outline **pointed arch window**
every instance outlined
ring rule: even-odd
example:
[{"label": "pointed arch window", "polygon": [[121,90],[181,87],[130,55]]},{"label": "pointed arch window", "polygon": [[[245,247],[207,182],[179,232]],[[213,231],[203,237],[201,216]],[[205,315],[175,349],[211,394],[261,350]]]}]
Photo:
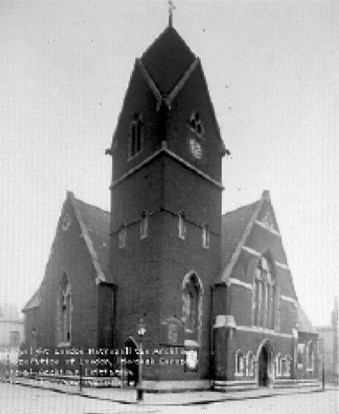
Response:
[{"label": "pointed arch window", "polygon": [[185,330],[194,334],[197,336],[200,324],[200,319],[201,293],[201,288],[200,283],[196,275],[192,274],[189,278],[184,284],[183,289],[183,318],[184,322]]},{"label": "pointed arch window", "polygon": [[250,350],[247,355],[246,362],[246,375],[249,376],[253,376],[254,374],[254,356],[252,352]]},{"label": "pointed arch window", "polygon": [[140,239],[145,239],[148,235],[148,215],[146,211],[143,211],[140,218]]},{"label": "pointed arch window", "polygon": [[291,357],[288,355],[287,354],[284,358],[280,358],[280,376],[286,377],[290,377],[291,373]]},{"label": "pointed arch window", "polygon": [[253,307],[254,313],[253,317],[254,325],[270,329],[274,329],[276,324],[277,291],[277,287],[272,264],[265,256],[262,256],[259,261],[255,269],[254,281],[253,298],[254,303]]},{"label": "pointed arch window", "polygon": [[62,229],[65,231],[67,231],[71,224],[71,220],[69,215],[67,212],[62,220]]},{"label": "pointed arch window", "polygon": [[305,348],[305,344],[301,343],[298,343],[297,348],[297,365],[298,369],[302,369],[303,368],[304,354]]},{"label": "pointed arch window", "polygon": [[184,240],[186,237],[186,229],[185,216],[184,212],[180,212],[178,215],[178,236],[179,238]]},{"label": "pointed arch window", "polygon": [[275,374],[278,378],[279,377],[282,375],[282,355],[280,353],[276,356],[275,361]]},{"label": "pointed arch window", "polygon": [[239,349],[236,353],[235,358],[235,375],[238,376],[243,376],[244,372],[244,356],[242,351],[240,350]]},{"label": "pointed arch window", "polygon": [[189,124],[190,128],[199,135],[202,136],[204,136],[204,128],[202,123],[200,114],[197,112],[193,112],[190,117]]},{"label": "pointed arch window", "polygon": [[309,342],[307,346],[306,352],[307,364],[307,370],[312,371],[314,368],[314,346],[313,342]]},{"label": "pointed arch window", "polygon": [[204,248],[208,249],[210,245],[210,230],[208,224],[205,224],[202,231],[202,244],[203,248]]},{"label": "pointed arch window", "polygon": [[131,126],[130,135],[130,139],[129,158],[133,157],[138,154],[141,150],[142,146],[142,125],[143,127],[142,119],[140,114],[136,112],[133,115]]},{"label": "pointed arch window", "polygon": [[273,229],[273,221],[271,216],[269,212],[267,212],[264,217],[263,216],[262,222],[265,226],[271,229]]},{"label": "pointed arch window", "polygon": [[57,323],[57,330],[58,342],[59,344],[68,345],[71,343],[71,324],[72,320],[71,315],[72,310],[71,295],[71,290],[70,286],[69,281],[66,274],[64,272],[62,279],[59,291],[57,303],[58,310],[57,311],[58,318]]}]

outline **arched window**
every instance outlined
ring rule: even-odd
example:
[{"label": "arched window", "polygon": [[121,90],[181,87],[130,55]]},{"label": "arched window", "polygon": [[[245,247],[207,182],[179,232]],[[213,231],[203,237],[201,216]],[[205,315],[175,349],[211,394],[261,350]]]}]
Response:
[{"label": "arched window", "polygon": [[246,362],[246,375],[249,376],[253,376],[254,374],[254,357],[252,352],[250,350],[247,355]]},{"label": "arched window", "polygon": [[243,376],[244,372],[244,358],[243,354],[241,350],[239,350],[236,352],[235,359],[235,369],[236,367],[235,374],[237,376]]},{"label": "arched window", "polygon": [[57,323],[58,335],[58,343],[67,344],[68,346],[71,342],[71,313],[72,309],[71,298],[71,291],[69,282],[66,274],[64,274],[62,279],[58,296],[58,319]]},{"label": "arched window", "polygon": [[267,212],[264,217],[263,216],[262,222],[265,226],[271,229],[273,229],[273,221],[269,212]]},{"label": "arched window", "polygon": [[62,220],[62,229],[65,231],[67,231],[71,224],[71,220],[70,217],[68,213],[66,213]]},{"label": "arched window", "polygon": [[146,211],[143,211],[140,218],[140,239],[143,239],[147,237],[148,235],[148,215]]},{"label": "arched window", "polygon": [[186,236],[186,229],[185,216],[184,212],[180,212],[178,215],[178,237],[184,240]]},{"label": "arched window", "polygon": [[142,139],[142,121],[141,117],[139,113],[134,113],[132,120],[131,126],[130,139],[130,143],[129,156],[132,157],[139,153],[141,151]]},{"label": "arched window", "polygon": [[210,232],[209,227],[207,224],[203,227],[202,234],[202,244],[203,248],[209,248],[210,242]]},{"label": "arched window", "polygon": [[260,269],[258,266],[255,270],[254,289],[254,325],[259,326],[261,325],[262,321],[261,322],[262,312],[262,297],[263,283],[261,275]]},{"label": "arched window", "polygon": [[283,374],[286,377],[290,377],[291,373],[291,357],[287,355],[285,358],[285,368]]},{"label": "arched window", "polygon": [[275,313],[276,305],[276,283],[271,262],[264,256],[262,256],[259,261],[255,269],[253,296],[254,304],[253,308],[254,310],[254,325],[264,327],[270,329],[274,329],[276,317]]},{"label": "arched window", "polygon": [[304,354],[305,346],[306,345],[302,343],[298,343],[297,346],[297,366],[299,369],[303,368]]},{"label": "arched window", "polygon": [[280,353],[276,356],[275,361],[275,375],[279,377],[282,375],[282,358]]},{"label": "arched window", "polygon": [[185,326],[185,331],[193,333],[197,337],[198,332],[200,323],[200,314],[199,316],[201,305],[201,286],[199,280],[195,274],[193,274],[184,282],[183,291],[183,318]]},{"label": "arched window", "polygon": [[291,357],[287,355],[283,358],[282,357],[280,361],[281,363],[281,368],[280,375],[286,377],[290,377],[291,373]]},{"label": "arched window", "polygon": [[192,130],[193,129],[198,135],[203,136],[204,134],[204,129],[201,120],[200,114],[196,112],[193,112],[190,117],[189,124]]},{"label": "arched window", "polygon": [[309,342],[307,348],[307,369],[309,370],[313,370],[314,368],[314,346],[313,342]]}]

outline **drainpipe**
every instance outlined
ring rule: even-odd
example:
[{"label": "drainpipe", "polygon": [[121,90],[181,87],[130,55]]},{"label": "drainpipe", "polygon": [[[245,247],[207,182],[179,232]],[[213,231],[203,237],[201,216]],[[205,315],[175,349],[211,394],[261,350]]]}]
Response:
[{"label": "drainpipe", "polygon": [[214,333],[213,328],[214,310],[213,293],[215,288],[214,284],[210,286],[210,308],[209,329],[210,334],[209,349],[209,370],[210,388],[214,387],[213,386],[215,370],[215,361],[214,348],[213,339]]},{"label": "drainpipe", "polygon": [[292,366],[293,368],[291,374],[292,379],[294,379],[295,380],[297,376],[296,377],[297,367],[297,347],[298,337],[298,333],[297,329],[293,328],[292,330],[293,340],[292,347],[293,345],[293,362]]}]

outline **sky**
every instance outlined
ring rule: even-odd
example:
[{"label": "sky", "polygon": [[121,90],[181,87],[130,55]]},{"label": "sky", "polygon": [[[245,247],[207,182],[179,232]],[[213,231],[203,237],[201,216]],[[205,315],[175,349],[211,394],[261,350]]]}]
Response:
[{"label": "sky", "polygon": [[[202,63],[224,142],[232,155],[223,161],[223,212],[257,200],[264,189],[269,189],[300,304],[315,325],[329,324],[335,294],[338,290],[339,261],[337,168],[338,164],[337,129],[338,95],[338,3],[325,1],[220,1],[176,0],[173,25]],[[13,302],[21,309],[41,282],[67,189],[74,192],[76,198],[109,210],[111,159],[104,153],[110,144],[134,62],[165,28],[168,21],[168,5],[166,0],[144,1],[31,1],[1,0],[0,5],[0,179],[0,303]]]}]

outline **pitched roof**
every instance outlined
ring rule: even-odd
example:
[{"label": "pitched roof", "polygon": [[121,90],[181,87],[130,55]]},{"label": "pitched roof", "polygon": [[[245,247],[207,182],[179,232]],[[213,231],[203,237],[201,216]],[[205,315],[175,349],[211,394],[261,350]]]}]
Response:
[{"label": "pitched roof", "polygon": [[195,56],[185,42],[174,28],[169,25],[155,40],[142,55],[141,60],[156,85],[162,94],[166,95],[170,93],[180,79],[192,64],[195,60]]},{"label": "pitched roof", "polygon": [[241,207],[235,210],[228,212],[222,216],[222,268],[224,269],[228,264],[239,243],[252,216],[259,202],[259,200],[255,202]]},{"label": "pitched roof", "polygon": [[109,258],[109,240],[110,218],[110,213],[100,208],[86,203],[78,199],[74,199],[74,203],[80,212],[82,220],[93,247],[96,257],[91,257],[96,261],[97,259],[103,273],[105,273]]},{"label": "pitched roof", "polygon": [[[109,258],[109,240],[110,218],[110,214],[109,212],[75,198],[73,192],[67,192],[67,197],[71,202],[78,220],[87,247],[92,259],[92,261],[96,271],[96,281],[107,282],[105,275]],[[38,289],[26,304],[22,310],[22,313],[34,308],[39,307],[40,303],[40,290]]]},{"label": "pitched roof", "polygon": [[265,200],[270,200],[269,192],[265,189],[260,200],[227,213],[223,216],[222,227],[222,274],[217,276],[216,283],[226,283],[237,261],[241,251],[241,249],[250,233],[256,219]]},{"label": "pitched roof", "polygon": [[109,253],[109,239],[110,217],[109,212],[83,202],[75,198],[73,192],[67,192],[67,196],[70,200],[82,231],[82,235],[84,238],[86,245],[91,257],[97,275],[96,282],[106,282],[105,272],[104,271],[108,263]]},{"label": "pitched roof", "polygon": [[38,289],[28,301],[25,305],[22,310],[22,312],[26,312],[29,310],[36,308],[40,306],[40,290]]},{"label": "pitched roof", "polygon": [[312,332],[312,333],[316,332],[313,326],[313,325],[307,316],[305,312],[298,302],[297,307],[297,320],[298,330],[304,332]]}]

